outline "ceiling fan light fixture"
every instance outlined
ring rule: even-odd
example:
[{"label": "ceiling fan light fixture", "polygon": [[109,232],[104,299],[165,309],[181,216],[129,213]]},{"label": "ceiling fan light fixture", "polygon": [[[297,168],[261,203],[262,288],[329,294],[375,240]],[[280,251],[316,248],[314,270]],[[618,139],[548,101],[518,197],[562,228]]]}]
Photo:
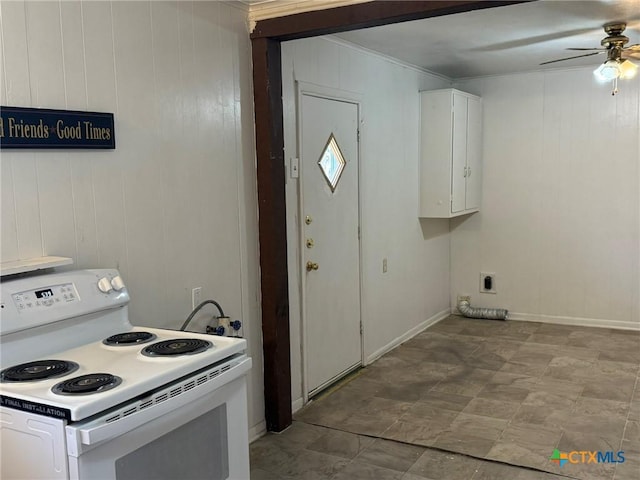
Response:
[{"label": "ceiling fan light fixture", "polygon": [[610,59],[605,62],[598,67],[594,71],[594,75],[600,80],[605,81],[609,81],[614,80],[620,77],[622,73],[621,70],[621,65],[618,60]]},{"label": "ceiling fan light fixture", "polygon": [[629,79],[633,78],[637,74],[638,66],[629,60],[625,60],[620,63],[620,78]]}]

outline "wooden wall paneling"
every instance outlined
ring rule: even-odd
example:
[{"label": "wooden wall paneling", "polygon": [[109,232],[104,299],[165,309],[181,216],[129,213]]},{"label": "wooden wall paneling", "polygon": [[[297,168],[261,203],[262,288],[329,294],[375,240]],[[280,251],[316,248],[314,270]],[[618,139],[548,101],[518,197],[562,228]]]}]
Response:
[{"label": "wooden wall paneling", "polygon": [[[125,250],[129,266],[127,277],[136,286],[132,293],[132,298],[151,298],[160,291],[164,295],[166,284],[163,274],[164,262],[158,261],[164,254],[162,228],[164,222],[161,181],[162,175],[152,146],[156,140],[155,98],[156,94],[153,66],[154,61],[152,45],[151,2],[114,2],[113,8],[116,72],[119,117],[122,125],[120,136],[124,204]],[[133,323],[141,322],[148,317],[160,322],[166,316],[161,302],[151,302],[144,304],[132,302],[129,308]]]},{"label": "wooden wall paneling", "polygon": [[[234,93],[234,82],[232,53],[227,30],[228,6],[219,2],[214,2],[206,16],[206,30],[209,34],[206,45],[207,73],[201,77],[211,79],[202,89],[209,98],[209,107],[202,111],[204,121],[203,136],[207,136],[212,144],[206,155],[203,166],[207,183],[202,187],[206,198],[204,207],[208,226],[207,238],[212,239],[217,248],[213,249],[210,241],[206,247],[210,253],[210,266],[203,272],[208,286],[208,298],[213,298],[220,302],[228,315],[239,315],[239,311],[233,309],[241,304],[239,245],[238,192],[238,172],[234,152],[235,130],[233,99]],[[211,115],[212,108],[216,110],[216,116]]]},{"label": "wooden wall paneling", "polygon": [[13,168],[12,161],[6,158],[3,153],[3,157],[0,163],[0,203],[2,210],[2,227],[0,230],[0,259],[3,261],[9,261],[18,259],[18,242],[14,194],[13,173]]},{"label": "wooden wall paneling", "polygon": [[234,83],[235,118],[236,124],[235,143],[238,173],[240,181],[238,187],[240,230],[240,264],[244,280],[241,285],[242,305],[242,318],[255,320],[249,322],[243,321],[243,331],[248,343],[248,353],[252,358],[254,371],[260,378],[260,382],[247,382],[249,410],[263,422],[250,430],[250,440],[264,428],[264,414],[263,361],[260,308],[260,280],[258,229],[255,153],[253,94],[250,68],[243,68],[251,65],[251,42],[244,32],[246,28],[246,17],[234,11],[236,7],[227,7],[234,25],[236,47],[233,50],[233,69],[236,75]]},{"label": "wooden wall paneling", "polygon": [[[66,154],[69,160],[70,168],[70,177],[73,211],[73,216],[75,243],[74,268],[91,268],[98,265],[98,258],[95,211],[94,194],[92,176],[92,159],[83,152],[72,152]],[[88,110],[84,31],[82,19],[83,12],[81,2],[60,2],[60,18],[62,37],[62,49],[64,72],[64,80],[66,108],[73,110]]]},{"label": "wooden wall paneling", "polygon": [[[95,60],[93,58],[94,53],[100,53],[104,50],[96,44],[96,32],[91,30],[91,13],[93,6],[75,2],[61,2],[62,42],[64,59],[65,85],[67,108],[79,110],[87,109],[89,102],[88,75],[91,75]],[[73,210],[75,229],[75,242],[76,248],[74,268],[92,268],[98,265],[98,235],[96,219],[95,191],[93,177],[93,166],[96,156],[77,152],[68,152],[71,159],[71,190],[73,197]],[[103,23],[110,25],[110,15],[105,17]],[[113,54],[107,64],[113,63]],[[113,80],[113,68],[110,74]],[[116,127],[116,143],[117,141],[117,125]],[[96,20],[99,16],[93,16]]]},{"label": "wooden wall paneling", "polygon": [[[82,8],[88,104],[97,111],[113,112],[115,117],[116,151],[122,151],[122,134],[124,129],[118,109],[118,95],[116,85],[116,73],[114,49],[112,4],[104,2],[82,2]],[[95,229],[98,264],[112,266],[119,269],[127,279],[128,265],[125,246],[124,203],[122,168],[123,159],[112,151],[91,153],[93,193],[95,209]],[[94,219],[88,217],[82,219],[88,232]]]},{"label": "wooden wall paneling", "polygon": [[2,8],[0,4],[0,105],[6,105],[7,94],[6,85],[6,81],[4,63],[5,65],[4,50],[2,26]]},{"label": "wooden wall paneling", "polygon": [[[81,9],[84,37],[84,58],[87,89],[87,102],[94,111],[115,112],[117,108],[117,100],[113,43],[113,22],[110,4],[105,2],[81,2]],[[116,148],[118,148],[118,116],[116,116]]]},{"label": "wooden wall paneling", "polygon": [[[7,156],[3,155],[0,162],[0,205],[2,209],[2,227],[0,230],[0,260],[7,261],[18,259],[18,246],[16,224],[14,194],[12,160]],[[0,105],[7,105],[7,81],[4,67],[5,61],[2,35],[0,35]],[[0,27],[2,24],[2,7],[0,4]]]},{"label": "wooden wall paneling", "polygon": [[[12,192],[15,217],[15,230],[17,251],[10,252],[16,258],[2,257],[3,261],[31,258],[43,255],[42,236],[38,198],[38,182],[35,155],[31,152],[6,152],[2,152],[2,163],[8,162],[11,166],[13,189],[6,193]],[[5,100],[7,105],[24,106],[31,106],[31,96],[28,47],[25,41],[27,29],[26,7],[24,2],[2,2],[0,7],[3,32],[4,66],[6,96]]]},{"label": "wooden wall paneling", "polygon": [[[218,109],[220,92],[219,80],[211,78],[207,79],[201,77],[209,72],[202,65],[202,55],[210,55],[212,49],[218,55],[214,40],[217,32],[198,17],[198,8],[202,6],[194,2],[191,9],[191,23],[193,54],[194,61],[191,66],[194,78],[190,81],[188,90],[192,112],[187,112],[193,120],[192,127],[195,138],[193,153],[195,165],[199,174],[192,182],[195,188],[194,209],[197,221],[193,228],[196,233],[195,245],[196,251],[210,253],[209,249],[211,244],[207,239],[215,231],[211,229],[211,220],[215,221],[219,212],[213,214],[209,213],[211,203],[215,197],[211,189],[215,189],[217,185],[205,176],[211,150],[219,154],[220,132],[222,128],[222,115],[217,112],[213,115],[205,130],[203,122],[206,118],[206,104],[210,103],[212,109]],[[205,297],[211,281],[210,271],[205,273],[198,268],[197,280],[203,285]],[[211,258],[209,268],[212,269],[218,267],[217,258]]]},{"label": "wooden wall paneling", "polygon": [[[173,179],[167,185],[169,197],[182,194],[184,202],[199,206],[199,191],[195,188],[201,176],[199,159],[195,148],[198,136],[197,129],[189,127],[197,124],[197,98],[193,93],[196,71],[196,63],[194,41],[193,3],[179,2],[177,9],[178,60],[176,64],[180,76],[176,105],[176,118],[183,120],[176,127],[175,133],[182,139],[180,150],[175,150],[175,155],[167,165],[168,179]],[[167,235],[168,249],[173,245],[181,245],[184,250],[184,257],[173,266],[178,275],[182,275],[185,281],[201,282],[198,265],[201,260],[196,253],[202,240],[200,209],[193,209],[189,215],[184,215],[181,204],[168,204],[167,211],[173,222]],[[190,305],[191,291],[184,291],[186,305]],[[183,232],[190,232],[186,236]]]},{"label": "wooden wall paneling", "polygon": [[[220,204],[231,204],[236,207],[232,209],[224,208],[228,215],[229,234],[225,236],[229,246],[229,251],[235,254],[226,260],[227,264],[241,265],[241,246],[239,242],[241,235],[241,210],[243,203],[243,199],[239,197],[239,185],[241,181],[239,177],[240,159],[236,150],[237,115],[235,99],[235,86],[238,82],[236,67],[234,63],[234,55],[238,42],[235,38],[235,31],[226,27],[231,23],[232,8],[219,2],[218,17],[218,36],[221,64],[224,68],[214,68],[221,81],[221,96],[220,100],[223,114],[222,147],[224,151],[220,160],[225,159],[225,168],[228,172],[224,184],[226,188],[219,189],[224,196],[217,199]],[[242,273],[241,268],[230,269],[224,264],[224,269],[233,275],[229,275],[228,294],[235,304],[241,305]],[[233,312],[235,316],[241,312]],[[230,203],[227,199],[234,199]]]},{"label": "wooden wall paneling", "polygon": [[[75,156],[71,163],[71,186],[73,198],[73,209],[75,229],[75,242],[76,248],[74,268],[94,268],[98,265],[98,244],[96,222],[95,194],[94,189],[92,160],[87,158],[79,158]],[[69,152],[70,156],[76,152]]]},{"label": "wooden wall paneling", "polygon": [[[162,198],[163,223],[156,228],[157,235],[162,238],[164,264],[162,274],[162,282],[165,286],[164,319],[165,325],[174,328],[179,328],[179,322],[185,318],[191,301],[191,291],[186,287],[192,280],[192,276],[196,269],[192,261],[195,249],[189,243],[193,241],[193,236],[184,232],[192,232],[193,216],[185,214],[185,205],[191,205],[192,188],[191,177],[197,177],[198,172],[191,168],[191,158],[187,146],[177,140],[183,138],[184,127],[181,121],[183,97],[187,94],[181,87],[180,36],[179,11],[174,3],[164,2],[151,2],[153,63],[155,92],[154,113],[156,124],[153,151],[157,156],[156,160],[160,175]],[[168,288],[171,283],[175,285],[184,285],[184,288]]]},{"label": "wooden wall paneling", "polygon": [[73,110],[87,110],[87,91],[85,70],[84,41],[82,23],[82,8],[80,2],[60,2],[60,19],[62,39],[63,70],[65,91],[66,108]]},{"label": "wooden wall paneling", "polygon": [[20,106],[31,106],[31,96],[29,72],[29,58],[27,46],[25,41],[26,35],[26,14],[24,0],[14,2],[0,2],[0,21],[2,25],[5,83],[6,98],[4,98],[3,105]]},{"label": "wooden wall paneling", "polygon": [[35,158],[33,153],[28,152],[24,155],[17,156],[14,152],[6,156],[3,152],[3,162],[7,160],[12,161],[13,171],[14,195],[18,253],[17,259],[26,259],[44,255],[42,240],[42,230],[40,220],[38,178]]},{"label": "wooden wall paneling", "polygon": [[[91,152],[86,162],[74,166],[72,175],[74,188],[76,216],[78,259],[77,268],[89,268],[95,265],[109,265],[120,269],[125,278],[128,272],[124,242],[124,204],[121,169],[121,162],[114,151]],[[111,112],[115,114],[116,152],[120,151],[121,122],[118,113],[114,50],[112,4],[105,2],[81,2],[81,14],[84,39],[83,40],[87,103],[95,111]]]},{"label": "wooden wall paneling", "polygon": [[[64,71],[60,3],[52,2],[40,5],[26,3],[27,30],[29,34],[28,46],[33,107],[66,108],[65,75]],[[41,217],[43,252],[48,255],[55,255],[76,258],[74,216],[70,169],[70,152],[58,151],[47,152],[37,151],[32,153],[36,159],[38,182],[39,210]],[[82,152],[72,152],[79,156]]]},{"label": "wooden wall paneling", "polygon": [[64,76],[62,56],[62,37],[60,21],[60,13],[59,2],[46,2],[42,4],[27,2],[25,6],[28,37],[28,45],[29,67],[32,101],[31,106],[37,107],[60,108],[66,108],[64,96]]}]

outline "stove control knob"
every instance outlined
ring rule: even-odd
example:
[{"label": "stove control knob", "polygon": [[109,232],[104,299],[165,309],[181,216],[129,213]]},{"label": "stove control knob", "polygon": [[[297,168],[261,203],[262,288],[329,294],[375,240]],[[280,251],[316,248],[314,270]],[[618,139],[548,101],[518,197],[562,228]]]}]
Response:
[{"label": "stove control knob", "polygon": [[124,282],[123,282],[122,278],[118,275],[111,279],[111,285],[115,291],[120,291],[125,288]]},{"label": "stove control knob", "polygon": [[111,284],[108,278],[104,277],[99,280],[97,285],[99,290],[104,293],[108,293],[113,289]]}]

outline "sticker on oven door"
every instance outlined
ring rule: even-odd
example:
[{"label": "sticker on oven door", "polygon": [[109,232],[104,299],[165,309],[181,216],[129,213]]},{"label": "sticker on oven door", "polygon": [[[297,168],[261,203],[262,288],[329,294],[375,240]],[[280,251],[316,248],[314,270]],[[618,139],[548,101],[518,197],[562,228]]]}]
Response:
[{"label": "sticker on oven door", "polygon": [[6,407],[31,413],[60,419],[71,420],[71,414],[70,410],[42,404],[21,399],[17,399],[9,397],[0,394],[0,405]]}]

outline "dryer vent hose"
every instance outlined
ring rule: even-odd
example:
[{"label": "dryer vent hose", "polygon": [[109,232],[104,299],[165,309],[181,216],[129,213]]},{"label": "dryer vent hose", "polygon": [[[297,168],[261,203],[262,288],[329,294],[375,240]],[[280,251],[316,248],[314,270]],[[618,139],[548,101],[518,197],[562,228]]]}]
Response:
[{"label": "dryer vent hose", "polygon": [[508,310],[496,308],[483,308],[471,307],[469,302],[465,300],[461,300],[458,304],[458,309],[461,314],[466,317],[471,318],[501,320],[507,320]]}]

